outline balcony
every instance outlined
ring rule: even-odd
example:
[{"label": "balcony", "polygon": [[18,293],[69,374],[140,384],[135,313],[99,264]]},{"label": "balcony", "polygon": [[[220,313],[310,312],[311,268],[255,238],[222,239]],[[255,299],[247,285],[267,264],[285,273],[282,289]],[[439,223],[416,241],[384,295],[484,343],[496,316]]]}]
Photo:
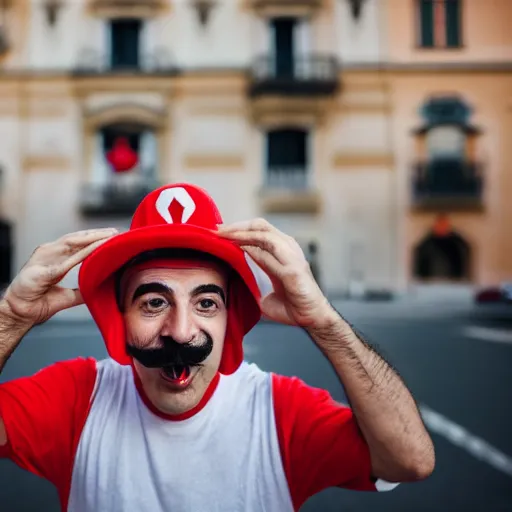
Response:
[{"label": "balcony", "polygon": [[340,87],[338,65],[335,57],[325,56],[311,56],[293,59],[293,62],[276,62],[273,57],[265,56],[257,59],[252,67],[248,93],[251,99],[251,107],[254,120],[257,124],[263,125],[290,124],[314,125],[320,122],[329,110],[329,104]]},{"label": "balcony", "polygon": [[433,160],[428,162],[420,162],[415,165],[412,182],[413,202],[413,208],[420,210],[471,211],[478,211],[483,209],[483,187],[482,164],[460,160]]},{"label": "balcony", "polygon": [[260,191],[260,205],[264,213],[282,214],[291,213],[314,214],[319,212],[321,205],[321,199],[319,193],[310,186],[310,176],[306,166],[300,166],[290,167],[271,167],[266,172],[264,187]]},{"label": "balcony", "polygon": [[312,15],[320,9],[325,4],[325,0],[249,0],[249,2],[252,7],[260,16],[269,17],[308,17]]},{"label": "balcony", "polygon": [[177,71],[167,50],[162,48],[141,56],[132,56],[130,60],[122,61],[114,61],[110,55],[103,54],[95,49],[85,48],[80,53],[73,71],[74,75],[80,77],[95,77],[105,75],[109,76],[144,75],[158,75],[169,76],[177,73]]},{"label": "balcony", "polygon": [[161,185],[155,181],[147,179],[129,183],[122,180],[118,182],[113,180],[104,184],[83,184],[80,193],[79,205],[81,214],[87,217],[131,217],[140,203],[146,195]]},{"label": "balcony", "polygon": [[94,16],[111,19],[114,18],[147,18],[156,16],[165,10],[167,4],[166,0],[89,0],[89,10]]},{"label": "balcony", "polygon": [[339,85],[337,60],[333,57],[327,56],[311,56],[296,58],[293,62],[280,66],[273,57],[269,56],[258,57],[253,66],[249,93],[251,97],[264,95],[309,96],[328,96],[334,94],[338,89]]}]

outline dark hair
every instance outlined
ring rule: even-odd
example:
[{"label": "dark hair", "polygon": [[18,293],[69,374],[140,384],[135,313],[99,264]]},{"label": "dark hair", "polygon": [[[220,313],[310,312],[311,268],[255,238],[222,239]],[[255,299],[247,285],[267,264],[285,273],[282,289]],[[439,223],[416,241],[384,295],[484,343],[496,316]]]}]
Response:
[{"label": "dark hair", "polygon": [[121,292],[121,284],[122,278],[125,273],[130,267],[144,263],[152,260],[163,259],[174,260],[172,259],[193,260],[214,263],[225,269],[228,273],[232,272],[232,268],[223,260],[213,255],[199,250],[178,248],[162,248],[143,252],[137,255],[126,263],[114,273],[116,302],[120,311],[123,311]]}]

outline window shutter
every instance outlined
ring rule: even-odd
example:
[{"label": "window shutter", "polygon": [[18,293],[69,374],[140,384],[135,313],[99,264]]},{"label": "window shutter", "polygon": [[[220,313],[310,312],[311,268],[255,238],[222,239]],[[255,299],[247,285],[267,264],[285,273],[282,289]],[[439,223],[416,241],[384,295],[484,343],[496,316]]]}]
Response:
[{"label": "window shutter", "polygon": [[461,44],[461,4],[460,0],[445,0],[446,18],[446,42],[448,47],[459,47]]},{"label": "window shutter", "polygon": [[420,35],[420,43],[421,47],[430,48],[434,46],[434,4],[433,0],[419,0]]}]

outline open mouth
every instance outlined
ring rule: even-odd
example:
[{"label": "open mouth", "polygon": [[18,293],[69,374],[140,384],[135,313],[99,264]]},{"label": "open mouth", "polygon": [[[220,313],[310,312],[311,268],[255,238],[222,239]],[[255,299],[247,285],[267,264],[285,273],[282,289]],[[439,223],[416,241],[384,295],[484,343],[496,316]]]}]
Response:
[{"label": "open mouth", "polygon": [[177,386],[184,387],[189,383],[191,376],[191,369],[189,366],[181,365],[174,365],[170,366],[162,367],[162,375],[165,380]]}]

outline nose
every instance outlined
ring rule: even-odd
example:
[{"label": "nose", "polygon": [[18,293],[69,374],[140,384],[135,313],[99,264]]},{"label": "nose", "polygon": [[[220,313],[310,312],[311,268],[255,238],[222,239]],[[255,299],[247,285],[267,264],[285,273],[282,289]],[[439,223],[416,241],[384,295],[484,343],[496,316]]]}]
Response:
[{"label": "nose", "polygon": [[160,335],[170,337],[178,343],[187,343],[194,339],[198,331],[198,329],[194,322],[193,316],[189,311],[187,307],[178,305],[174,305],[170,310],[165,320]]}]

